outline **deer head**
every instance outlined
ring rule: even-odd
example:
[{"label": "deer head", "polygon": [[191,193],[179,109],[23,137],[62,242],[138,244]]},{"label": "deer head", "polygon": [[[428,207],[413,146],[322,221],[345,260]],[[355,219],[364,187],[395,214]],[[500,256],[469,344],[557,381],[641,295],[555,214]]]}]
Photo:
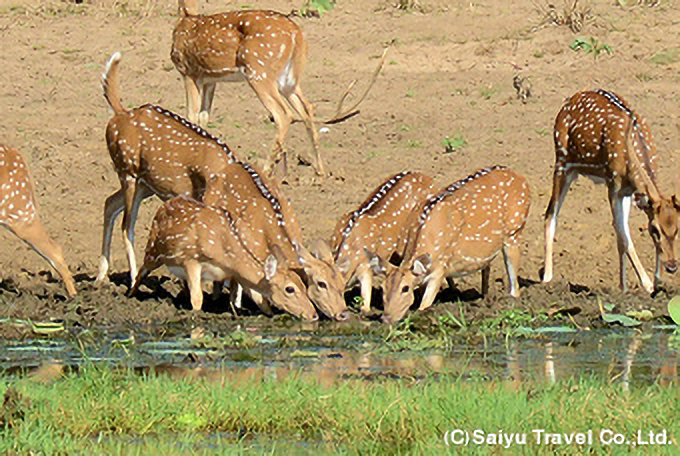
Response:
[{"label": "deer head", "polygon": [[646,195],[636,194],[635,199],[636,205],[645,212],[648,218],[648,231],[653,241],[658,261],[665,271],[672,274],[677,271],[677,263],[674,246],[678,231],[678,213],[680,210],[680,205],[675,195],[670,198],[660,197],[654,202]]},{"label": "deer head", "polygon": [[349,319],[349,313],[345,302],[343,293],[345,284],[343,278],[333,265],[333,257],[329,245],[322,240],[318,240],[311,253],[298,244],[294,244],[301,265],[307,278],[307,293],[309,297],[325,315],[335,320],[342,321]]},{"label": "deer head", "polygon": [[272,247],[273,253],[267,257],[264,264],[265,284],[261,284],[268,292],[270,301],[278,306],[283,310],[299,318],[310,321],[314,321],[318,320],[318,315],[313,306],[307,297],[305,286],[298,275],[288,270],[279,268],[279,264],[285,264],[285,256],[278,246]]}]

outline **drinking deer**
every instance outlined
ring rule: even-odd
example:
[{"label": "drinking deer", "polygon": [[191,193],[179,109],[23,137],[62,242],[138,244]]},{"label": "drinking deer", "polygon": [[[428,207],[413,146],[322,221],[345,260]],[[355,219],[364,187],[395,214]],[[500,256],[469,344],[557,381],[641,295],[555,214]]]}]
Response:
[{"label": "drinking deer", "polygon": [[359,208],[344,215],[337,224],[330,241],[330,246],[335,264],[344,277],[346,286],[349,287],[358,281],[361,288],[362,305],[361,311],[365,313],[370,312],[373,272],[364,250],[365,248],[382,258],[388,259],[398,251],[397,247],[401,232],[409,214],[418,203],[432,196],[435,192],[433,179],[421,173],[406,171],[392,176],[375,189]]},{"label": "drinking deer", "polygon": [[207,125],[217,82],[237,81],[245,78],[262,103],[272,116],[277,127],[277,133],[274,144],[272,162],[277,162],[282,157],[285,163],[284,139],[291,123],[292,116],[290,108],[302,118],[311,141],[316,160],[316,172],[321,175],[325,173],[319,150],[318,134],[314,124],[313,106],[305,99],[299,84],[306,62],[307,45],[300,29],[291,19],[279,13],[263,10],[243,10],[211,15],[199,15],[196,0],[179,0],[178,14],[179,19],[173,33],[171,59],[183,78],[186,92],[188,118],[202,126]]},{"label": "drinking deer", "polygon": [[[662,195],[657,183],[657,151],[649,128],[644,118],[633,111],[623,99],[614,93],[602,90],[577,93],[568,100],[557,115],[554,130],[556,160],[554,170],[552,195],[545,214],[545,261],[543,281],[548,283],[553,277],[552,253],[558,214],[570,186],[579,175],[587,176],[597,182],[606,182],[616,235],[620,270],[620,288],[626,291],[626,268],[625,255],[629,258],[645,291],[651,294],[659,283],[661,266],[669,273],[674,273],[677,269],[674,247],[677,231],[678,211],[680,207],[675,195],[669,198]],[[652,283],[639,260],[631,239],[628,223],[631,201],[634,195],[637,204],[648,216],[648,229],[656,249],[655,281]]]},{"label": "drinking deer", "polygon": [[0,144],[0,224],[8,229],[29,245],[49,263],[61,276],[69,296],[74,297],[76,293],[74,280],[64,259],[61,247],[49,236],[37,213],[37,204],[35,200],[33,184],[28,167],[20,153],[14,149]]},{"label": "drinking deer", "polygon": [[300,274],[307,286],[307,293],[309,297],[326,316],[338,320],[346,320],[349,315],[343,296],[344,282],[332,263],[316,252],[312,255],[303,247],[300,225],[288,200],[276,185],[263,176],[252,166],[241,162],[228,165],[225,171],[217,177],[218,183],[210,183],[203,200],[205,204],[227,210],[238,225],[245,245],[254,256],[262,260],[268,256],[274,246],[278,247],[286,261],[278,266],[287,268]]},{"label": "drinking deer", "polygon": [[419,204],[410,214],[405,229],[405,246],[403,259],[399,267],[392,266],[386,261],[367,251],[375,274],[386,273],[384,287],[385,297],[383,321],[387,323],[397,322],[406,314],[414,299],[413,290],[423,285],[427,286],[420,305],[420,311],[432,305],[444,279],[464,276],[482,270],[482,294],[488,293],[489,270],[491,261],[502,251],[509,283],[510,293],[514,298],[519,296],[517,276],[521,254],[520,239],[530,207],[530,190],[525,178],[502,166],[492,166],[478,171],[464,179],[457,181]]},{"label": "drinking deer", "polygon": [[286,261],[275,244],[271,254],[262,261],[249,250],[244,239],[248,235],[241,232],[234,218],[226,211],[180,195],[165,202],[156,213],[146,249],[144,262],[129,293],[134,294],[147,274],[165,264],[174,274],[187,281],[193,310],[202,309],[203,295],[201,281],[223,281],[232,278],[261,294],[277,307],[299,318],[314,321],[319,317],[305,293],[305,287],[298,275],[281,266]]},{"label": "drinking deer", "polygon": [[97,282],[105,279],[109,264],[111,239],[114,221],[120,212],[124,211],[122,228],[132,282],[137,272],[134,248],[134,230],[139,206],[144,199],[157,194],[163,201],[177,195],[188,195],[201,199],[207,182],[218,173],[224,170],[229,163],[236,161],[235,156],[226,144],[203,129],[160,107],[147,104],[128,111],[121,104],[118,86],[118,69],[121,56],[117,51],[109,60],[102,78],[104,95],[114,114],[106,127],[106,137],[108,149],[122,188],[107,198],[104,213],[104,229],[99,271]]}]

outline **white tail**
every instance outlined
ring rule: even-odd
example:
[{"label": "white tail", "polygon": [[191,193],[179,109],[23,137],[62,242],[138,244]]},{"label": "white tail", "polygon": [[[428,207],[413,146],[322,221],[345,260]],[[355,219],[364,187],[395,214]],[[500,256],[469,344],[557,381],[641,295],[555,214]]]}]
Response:
[{"label": "white tail", "polygon": [[107,146],[122,188],[106,199],[104,214],[104,229],[98,281],[105,279],[109,264],[111,239],[114,221],[120,212],[124,211],[122,226],[131,279],[135,278],[137,271],[134,250],[134,229],[139,206],[144,199],[156,195],[165,200],[177,195],[186,195],[201,198],[207,182],[236,159],[228,146],[202,129],[177,115],[158,106],[146,105],[127,111],[121,105],[118,87],[118,68],[121,54],[117,53],[110,58],[102,78],[104,94],[114,114],[107,126],[106,133]]},{"label": "white tail", "polygon": [[155,216],[146,250],[144,264],[135,280],[131,293],[136,292],[145,276],[162,265],[166,266],[174,273],[188,282],[192,308],[199,311],[202,307],[203,295],[201,281],[223,281],[232,279],[261,294],[276,306],[297,317],[313,321],[319,318],[305,291],[305,287],[298,275],[283,267],[286,260],[275,246],[270,254],[262,262],[248,250],[236,222],[227,211],[209,206],[189,198],[175,197],[162,205]]},{"label": "white tail", "polygon": [[407,171],[392,176],[375,189],[359,208],[344,215],[337,224],[330,241],[333,258],[338,269],[343,273],[346,286],[351,286],[358,281],[361,287],[362,305],[361,311],[367,314],[370,310],[373,281],[373,272],[365,253],[367,249],[382,258],[388,259],[393,255],[399,253],[400,234],[410,213],[418,203],[432,196],[435,191],[433,179],[423,174]]},{"label": "white tail", "polygon": [[67,265],[64,260],[61,247],[50,237],[38,217],[34,194],[34,189],[28,167],[20,153],[16,150],[0,144],[0,224],[6,227],[28,244],[45,259],[61,276],[69,296],[74,297],[76,293],[75,284]]},{"label": "white tail", "polygon": [[418,205],[412,212],[406,225],[404,258],[399,268],[391,266],[384,260],[369,254],[376,273],[388,272],[384,283],[385,309],[383,321],[390,323],[398,321],[406,314],[414,299],[413,290],[425,284],[426,288],[420,306],[421,311],[431,306],[445,278],[456,278],[482,270],[482,291],[484,295],[488,290],[489,264],[502,251],[508,276],[510,295],[519,297],[519,288],[517,277],[521,255],[520,238],[530,208],[530,193],[528,184],[525,178],[504,167],[495,166],[480,170],[465,179],[456,182]]},{"label": "white tail", "polygon": [[309,297],[326,316],[338,320],[346,320],[349,316],[343,295],[344,285],[341,275],[336,271],[331,260],[316,252],[313,256],[303,247],[301,231],[298,221],[290,204],[279,188],[250,165],[242,163],[236,163],[229,166],[219,178],[219,183],[210,182],[204,198],[206,204],[227,210],[236,221],[244,244],[253,255],[261,261],[272,253],[274,247],[280,249],[286,261],[278,266],[300,273],[307,285],[307,293]]},{"label": "white tail", "polygon": [[[661,265],[668,273],[673,273],[678,269],[673,246],[676,238],[679,205],[675,197],[667,198],[662,195],[656,182],[657,164],[657,151],[650,131],[643,117],[633,112],[627,103],[616,94],[602,90],[577,93],[570,98],[557,115],[554,130],[556,160],[554,171],[552,196],[545,214],[545,261],[543,281],[548,283],[553,277],[552,253],[558,214],[572,182],[581,174],[607,184],[616,235],[620,269],[620,288],[626,290],[626,254],[630,260],[644,289],[651,294],[660,280]],[[635,251],[630,234],[628,223],[631,201],[634,195],[637,204],[647,214],[649,221],[648,229],[656,248],[655,284],[650,280]]]},{"label": "white tail", "polygon": [[189,119],[203,126],[207,125],[217,82],[238,80],[244,77],[274,119],[278,130],[273,149],[276,155],[272,161],[278,161],[282,153],[285,166],[284,140],[292,119],[291,109],[302,118],[311,141],[316,160],[316,173],[325,174],[319,150],[312,105],[306,100],[299,85],[306,62],[307,46],[300,28],[286,16],[272,11],[252,10],[235,11],[211,15],[198,15],[196,1],[179,0],[180,18],[173,32],[171,59],[184,79]]}]

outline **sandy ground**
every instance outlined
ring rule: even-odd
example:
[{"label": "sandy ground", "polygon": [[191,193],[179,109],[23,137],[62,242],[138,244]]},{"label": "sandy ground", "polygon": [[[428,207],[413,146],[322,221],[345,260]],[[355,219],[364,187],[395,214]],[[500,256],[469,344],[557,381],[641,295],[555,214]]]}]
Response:
[{"label": "sandy ground", "polygon": [[[662,189],[672,195],[680,151],[680,47],[680,10],[675,2],[665,1],[654,7],[641,5],[625,9],[610,0],[593,1],[581,31],[575,33],[567,26],[544,21],[547,1],[466,1],[420,0],[419,7],[404,12],[388,1],[340,0],[334,10],[316,18],[297,18],[309,44],[308,64],[302,85],[320,120],[329,118],[349,81],[358,78],[357,93],[363,90],[385,45],[391,44],[384,70],[362,106],[360,114],[321,133],[321,152],[334,177],[318,181],[309,166],[293,166],[285,190],[299,216],[306,241],[328,237],[340,215],[355,207],[386,177],[405,168],[428,173],[443,187],[483,166],[505,164],[528,178],[534,199],[523,243],[523,297],[518,301],[505,298],[502,262],[497,260],[491,272],[495,283],[490,297],[482,301],[476,293],[480,280],[476,276],[459,283],[463,294],[442,294],[442,301],[463,298],[471,313],[523,306],[538,312],[552,305],[580,305],[585,316],[597,317],[596,294],[628,308],[651,308],[659,316],[680,282],[680,277],[665,277],[667,289],[651,299],[642,292],[631,270],[629,276],[630,294],[619,294],[616,245],[604,187],[581,178],[572,188],[561,214],[556,246],[554,283],[547,287],[539,284],[543,253],[543,215],[550,193],[554,156],[551,132],[555,117],[564,100],[579,90],[601,88],[617,92],[648,120],[659,148]],[[157,293],[130,300],[124,296],[126,263],[119,229],[114,235],[112,268],[116,285],[95,286],[104,199],[119,188],[104,142],[104,130],[109,117],[99,81],[105,62],[114,51],[122,51],[121,90],[125,107],[154,103],[185,115],[184,87],[169,57],[176,2],[135,0],[78,5],[67,2],[0,0],[0,37],[4,54],[0,83],[0,142],[19,148],[32,168],[42,219],[56,240],[62,245],[81,292],[76,301],[66,301],[61,283],[50,280],[47,263],[7,231],[0,232],[0,317],[71,318],[97,322],[184,318],[185,294],[176,299],[177,282],[165,281]],[[223,138],[240,157],[254,159],[267,155],[276,130],[251,89],[244,82],[218,85],[210,131]],[[645,231],[646,217],[634,209],[630,225],[639,255],[651,273],[654,247]],[[248,5],[288,12],[302,5],[303,1],[202,2],[203,12],[216,12]],[[137,253],[141,259],[151,219],[160,201],[156,198],[143,204],[137,229]],[[291,155],[308,155],[311,149],[301,122],[293,125],[286,142]],[[531,97],[523,104],[518,98],[512,82],[517,73],[531,82]],[[569,45],[577,38],[594,39],[600,53],[570,50]],[[441,142],[447,137],[464,139],[465,145],[448,154]],[[563,3],[555,0],[557,16],[562,15]]]}]

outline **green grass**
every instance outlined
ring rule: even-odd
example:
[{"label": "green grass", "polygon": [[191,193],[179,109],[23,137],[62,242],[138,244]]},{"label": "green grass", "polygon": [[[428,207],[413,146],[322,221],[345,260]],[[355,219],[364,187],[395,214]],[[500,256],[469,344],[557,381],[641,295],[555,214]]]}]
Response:
[{"label": "green grass", "polygon": [[[227,454],[243,452],[251,448],[276,454],[304,453],[387,454],[500,454],[505,452],[500,445],[474,444],[448,448],[443,441],[446,432],[458,429],[471,432],[477,430],[498,436],[500,429],[504,433],[526,433],[528,443],[510,447],[515,454],[604,454],[633,452],[635,447],[623,445],[605,446],[598,441],[601,430],[608,429],[632,439],[640,428],[646,436],[650,430],[658,433],[665,429],[669,438],[680,440],[680,406],[676,389],[652,386],[622,392],[620,384],[603,383],[589,378],[548,385],[524,384],[514,388],[509,382],[465,381],[455,377],[426,378],[421,380],[391,379],[369,382],[349,378],[326,387],[300,373],[277,379],[234,381],[224,378],[217,382],[201,378],[174,380],[166,376],[140,376],[125,370],[88,367],[50,383],[40,383],[27,378],[0,378],[0,392],[4,394],[10,384],[19,395],[15,407],[4,406],[0,418],[0,453],[29,454]],[[593,444],[536,444],[534,429],[556,433],[593,432]],[[677,454],[677,444],[653,447],[656,454]]]}]

